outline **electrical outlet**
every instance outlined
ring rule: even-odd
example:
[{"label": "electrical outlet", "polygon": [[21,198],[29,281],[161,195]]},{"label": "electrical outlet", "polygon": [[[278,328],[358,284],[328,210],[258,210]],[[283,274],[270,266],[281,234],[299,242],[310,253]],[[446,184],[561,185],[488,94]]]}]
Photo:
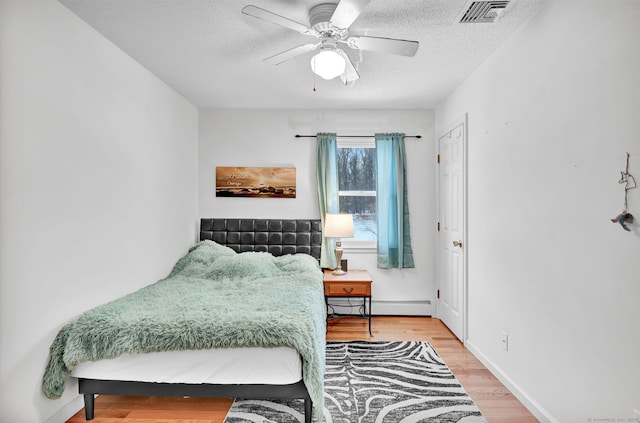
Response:
[{"label": "electrical outlet", "polygon": [[508,351],[508,345],[509,347],[508,340],[508,335],[506,332],[502,331],[501,334],[501,340],[502,348],[506,351]]}]

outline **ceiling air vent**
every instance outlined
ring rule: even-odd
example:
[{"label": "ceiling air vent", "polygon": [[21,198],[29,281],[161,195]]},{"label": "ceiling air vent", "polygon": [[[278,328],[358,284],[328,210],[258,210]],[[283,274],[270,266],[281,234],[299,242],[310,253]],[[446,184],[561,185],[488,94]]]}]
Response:
[{"label": "ceiling air vent", "polygon": [[510,0],[489,0],[485,1],[474,1],[470,2],[469,6],[462,15],[459,23],[492,23],[499,17],[509,4]]}]

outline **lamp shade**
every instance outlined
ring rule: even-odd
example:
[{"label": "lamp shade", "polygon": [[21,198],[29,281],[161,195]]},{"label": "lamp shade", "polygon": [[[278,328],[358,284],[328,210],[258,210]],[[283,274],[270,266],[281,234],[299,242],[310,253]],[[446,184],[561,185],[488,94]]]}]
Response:
[{"label": "lamp shade", "polygon": [[334,78],[344,73],[345,72],[346,64],[345,59],[332,48],[323,48],[320,52],[314,55],[311,59],[311,67],[313,72],[324,79],[329,80]]},{"label": "lamp shade", "polygon": [[324,236],[328,238],[344,238],[353,237],[354,235],[353,219],[351,214],[341,214],[326,214],[325,219]]}]

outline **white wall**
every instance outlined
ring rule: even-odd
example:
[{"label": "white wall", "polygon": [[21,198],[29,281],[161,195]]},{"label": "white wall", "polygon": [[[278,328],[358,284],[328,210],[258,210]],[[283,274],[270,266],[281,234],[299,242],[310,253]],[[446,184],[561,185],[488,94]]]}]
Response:
[{"label": "white wall", "polygon": [[[343,135],[372,134],[376,132],[404,132],[408,135],[422,134],[422,140],[407,139],[406,144],[412,238],[416,268],[401,271],[376,269],[376,254],[344,250],[350,268],[367,268],[373,277],[373,312],[377,314],[435,314],[435,252],[434,247],[435,227],[434,142],[434,112],[428,110],[201,110],[200,115],[199,167],[200,183],[200,217],[290,218],[319,218],[315,169],[315,139],[294,139],[295,134],[314,134],[318,132],[336,132]],[[216,166],[295,166],[297,171],[297,197],[293,199],[215,198],[215,170]]]},{"label": "white wall", "polygon": [[40,385],[50,343],[61,326],[75,315],[163,278],[175,261],[195,239],[197,212],[197,109],[54,0],[0,0],[0,90],[0,246],[0,422],[22,422],[63,421],[76,405],[77,386],[70,384],[60,400],[49,400],[42,395]]},{"label": "white wall", "polygon": [[[502,377],[543,421],[578,422],[600,419],[630,419],[634,409],[640,410],[640,379],[638,323],[640,319],[640,225],[634,223],[632,233],[609,221],[623,210],[623,186],[617,183],[625,164],[625,152],[632,154],[630,171],[640,183],[640,49],[640,1],[552,1],[435,110],[440,131],[454,118],[469,112],[469,239],[469,347]],[[630,191],[630,210],[640,219],[640,189]],[[509,332],[509,351],[501,350],[500,331]]]}]

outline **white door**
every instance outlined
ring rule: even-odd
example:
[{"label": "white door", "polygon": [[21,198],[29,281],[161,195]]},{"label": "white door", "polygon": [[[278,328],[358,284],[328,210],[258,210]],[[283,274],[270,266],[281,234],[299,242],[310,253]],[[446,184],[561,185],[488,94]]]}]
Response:
[{"label": "white door", "polygon": [[463,343],[466,336],[466,251],[465,225],[466,219],[466,176],[465,172],[466,144],[466,116],[438,139],[439,157],[439,218],[437,270],[438,299],[437,304],[438,316],[443,322]]}]

